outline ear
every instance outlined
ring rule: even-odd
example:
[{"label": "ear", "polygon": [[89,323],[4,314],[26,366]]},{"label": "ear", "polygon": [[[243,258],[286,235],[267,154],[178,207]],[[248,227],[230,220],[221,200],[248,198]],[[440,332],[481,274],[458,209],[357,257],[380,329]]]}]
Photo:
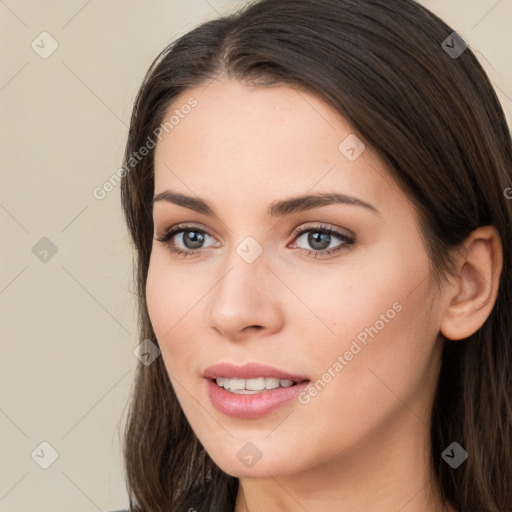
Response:
[{"label": "ear", "polygon": [[465,241],[461,250],[457,257],[458,280],[450,289],[448,298],[449,304],[444,313],[440,326],[441,333],[448,339],[457,340],[469,337],[481,327],[490,314],[496,301],[503,263],[503,256],[501,239],[498,232],[494,226],[484,226],[478,228],[471,233]]}]

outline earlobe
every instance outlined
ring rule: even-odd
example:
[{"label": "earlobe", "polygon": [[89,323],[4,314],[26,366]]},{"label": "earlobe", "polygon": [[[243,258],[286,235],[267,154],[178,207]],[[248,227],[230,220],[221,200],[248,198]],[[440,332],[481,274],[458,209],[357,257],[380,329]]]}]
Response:
[{"label": "earlobe", "polygon": [[440,326],[440,330],[444,337],[453,340],[465,339],[475,333],[484,323],[490,314],[496,301],[503,263],[503,259],[501,239],[498,232],[494,226],[484,226],[478,228],[471,233],[465,241],[458,257],[457,267],[459,271],[459,276],[455,284],[449,289],[448,305],[444,313]]}]

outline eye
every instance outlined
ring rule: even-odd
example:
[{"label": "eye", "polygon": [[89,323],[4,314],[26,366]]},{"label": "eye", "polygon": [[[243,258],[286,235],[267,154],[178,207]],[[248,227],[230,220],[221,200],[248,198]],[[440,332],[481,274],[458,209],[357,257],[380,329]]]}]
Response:
[{"label": "eye", "polygon": [[[307,229],[296,229],[293,233],[295,244],[302,239],[307,244],[311,247],[310,249],[298,246],[299,250],[306,251],[308,256],[313,257],[320,255],[328,255],[351,247],[355,241],[355,237],[324,225],[318,225]],[[185,257],[199,254],[202,249],[221,246],[218,242],[204,230],[194,225],[185,225],[182,224],[172,227],[166,231],[164,235],[154,240],[162,243],[167,246],[169,250],[177,255]],[[213,239],[213,243],[208,246],[203,245],[209,238]],[[337,239],[340,243],[336,245],[332,245]]]},{"label": "eye", "polygon": [[187,256],[197,253],[201,249],[205,248],[203,245],[208,238],[212,238],[206,231],[201,229],[196,226],[184,225],[178,225],[167,230],[163,236],[155,239],[168,247],[170,251],[178,255]]},{"label": "eye", "polygon": [[[319,255],[326,255],[334,253],[344,249],[350,248],[355,243],[355,237],[329,227],[323,225],[319,225],[308,229],[298,229],[293,233],[297,244],[302,239],[303,243],[308,244],[311,248],[298,247],[299,249],[306,250],[308,256],[316,257]],[[341,242],[333,245],[336,239]]]}]

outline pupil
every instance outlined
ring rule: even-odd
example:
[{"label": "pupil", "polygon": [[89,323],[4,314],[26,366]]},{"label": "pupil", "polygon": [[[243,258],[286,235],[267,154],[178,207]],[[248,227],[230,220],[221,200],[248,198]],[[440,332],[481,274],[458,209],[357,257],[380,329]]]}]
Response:
[{"label": "pupil", "polygon": [[[308,243],[316,250],[321,250],[325,249],[329,246],[330,240],[330,234],[326,233],[315,232],[311,232],[308,236]],[[316,245],[319,244],[320,246]]]},{"label": "pupil", "polygon": [[199,248],[203,242],[204,236],[203,234],[198,232],[192,231],[186,231],[185,234],[184,238],[184,242],[187,247],[187,248],[192,249]]}]

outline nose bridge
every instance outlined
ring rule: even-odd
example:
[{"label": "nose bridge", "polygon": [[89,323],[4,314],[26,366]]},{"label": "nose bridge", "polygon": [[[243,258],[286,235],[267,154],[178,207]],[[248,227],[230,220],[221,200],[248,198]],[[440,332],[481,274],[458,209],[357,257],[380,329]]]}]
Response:
[{"label": "nose bridge", "polygon": [[263,255],[263,247],[253,236],[248,236],[232,248],[226,258],[224,269],[226,269],[217,287],[216,298],[216,302],[224,301],[227,303],[234,299],[241,305],[250,302],[255,302],[259,293],[261,293],[264,286],[257,287],[257,282],[264,279],[266,260],[266,256]]},{"label": "nose bridge", "polygon": [[261,244],[252,236],[246,236],[242,241],[235,245],[227,256],[223,266],[224,271],[213,292],[210,314],[210,323],[227,336],[237,337],[244,328],[250,326],[259,326],[273,329],[279,321],[280,315],[274,293],[269,293],[269,283],[265,280],[272,279],[272,274],[267,268],[267,257]]}]

